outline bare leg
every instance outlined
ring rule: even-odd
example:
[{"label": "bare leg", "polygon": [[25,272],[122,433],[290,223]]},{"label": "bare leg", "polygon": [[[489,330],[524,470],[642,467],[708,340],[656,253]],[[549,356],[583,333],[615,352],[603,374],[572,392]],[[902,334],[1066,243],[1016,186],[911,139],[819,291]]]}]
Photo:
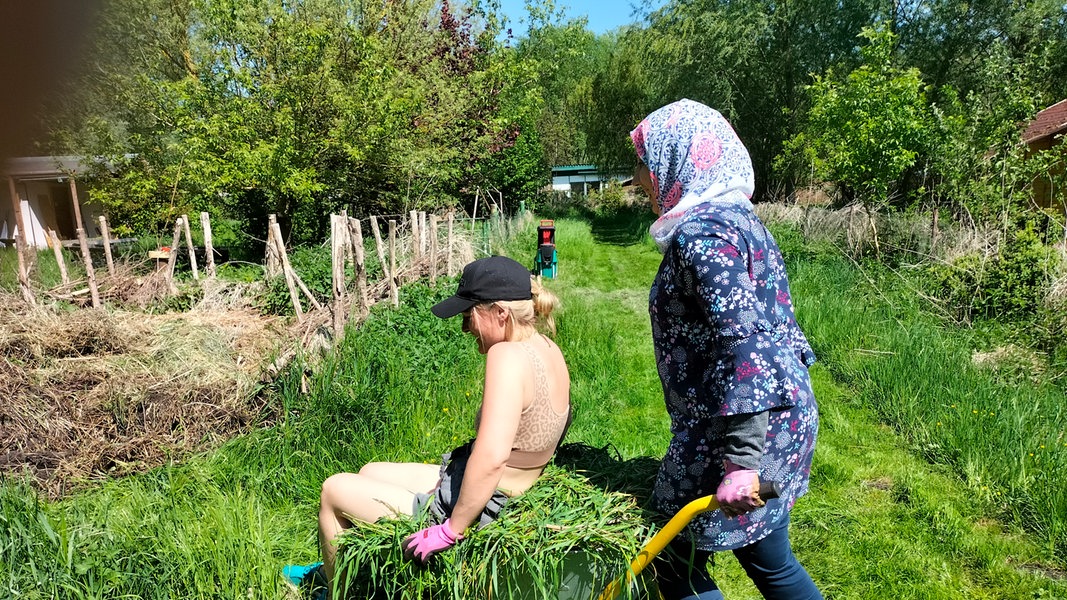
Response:
[{"label": "bare leg", "polygon": [[353,521],[373,522],[383,517],[412,513],[412,502],[416,493],[427,493],[434,489],[439,479],[439,467],[435,465],[414,463],[377,463],[366,464],[357,474],[341,473],[331,476],[323,483],[320,503],[319,524],[319,539],[327,581],[333,581],[336,551],[334,540],[341,531],[353,525]]}]

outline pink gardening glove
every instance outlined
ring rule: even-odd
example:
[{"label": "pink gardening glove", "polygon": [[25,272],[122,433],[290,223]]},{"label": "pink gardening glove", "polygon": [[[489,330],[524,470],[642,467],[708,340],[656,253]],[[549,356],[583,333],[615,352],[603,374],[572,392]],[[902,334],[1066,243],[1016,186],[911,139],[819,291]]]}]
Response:
[{"label": "pink gardening glove", "polygon": [[446,519],[444,523],[423,529],[413,534],[404,540],[402,546],[404,550],[404,557],[408,560],[413,560],[424,566],[430,557],[451,547],[464,537],[461,533],[454,533],[450,525],[450,519]]},{"label": "pink gardening glove", "polygon": [[765,505],[759,494],[760,483],[757,470],[745,469],[727,460],[724,460],[725,475],[716,492],[716,498],[723,513],[728,517],[735,517]]}]

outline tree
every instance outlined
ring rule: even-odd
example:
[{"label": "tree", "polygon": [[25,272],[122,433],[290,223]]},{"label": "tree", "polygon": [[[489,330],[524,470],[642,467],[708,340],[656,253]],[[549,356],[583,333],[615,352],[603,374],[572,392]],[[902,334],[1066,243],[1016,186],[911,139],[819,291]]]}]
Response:
[{"label": "tree", "polygon": [[56,139],[81,153],[110,155],[126,167],[119,178],[99,177],[90,193],[108,205],[114,220],[140,230],[164,227],[179,213],[205,209],[240,221],[240,230],[262,237],[267,213],[277,213],[285,231],[292,230],[298,241],[318,240],[328,230],[328,214],[346,207],[351,213],[392,212],[459,202],[467,186],[483,172],[482,162],[514,143],[517,124],[501,111],[500,99],[511,81],[504,61],[499,58],[492,22],[475,7],[455,11],[447,1],[419,0],[379,3],[326,0],[228,0],[115,0],[102,21],[100,48],[83,83],[87,91],[70,110],[80,127],[66,127]]},{"label": "tree", "polygon": [[808,163],[817,179],[837,183],[845,202],[860,201],[870,215],[874,210],[905,203],[909,198],[897,193],[901,178],[925,151],[929,129],[929,121],[923,83],[917,68],[903,69],[894,67],[892,54],[895,37],[889,30],[867,29],[861,35],[869,42],[862,50],[863,64],[839,81],[832,74],[818,77],[811,87],[812,105],[804,130],[789,140],[780,159],[783,164],[801,157]]}]

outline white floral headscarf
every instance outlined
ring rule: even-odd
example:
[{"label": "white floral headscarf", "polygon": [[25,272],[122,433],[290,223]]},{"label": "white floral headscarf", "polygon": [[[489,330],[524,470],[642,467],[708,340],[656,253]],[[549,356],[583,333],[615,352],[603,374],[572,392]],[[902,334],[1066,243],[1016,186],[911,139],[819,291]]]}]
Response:
[{"label": "white floral headscarf", "polygon": [[727,120],[717,110],[686,98],[662,107],[648,115],[630,134],[639,159],[648,167],[655,187],[661,216],[650,228],[650,232],[662,250],[669,245],[675,229],[688,210],[705,203],[720,202],[751,206],[750,199],[754,190],[754,173],[748,152]]}]

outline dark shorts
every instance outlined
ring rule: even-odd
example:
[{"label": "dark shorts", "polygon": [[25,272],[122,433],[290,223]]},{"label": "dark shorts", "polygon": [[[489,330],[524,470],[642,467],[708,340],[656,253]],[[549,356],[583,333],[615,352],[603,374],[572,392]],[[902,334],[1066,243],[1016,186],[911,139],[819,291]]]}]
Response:
[{"label": "dark shorts", "polygon": [[[473,444],[473,440],[442,456],[440,480],[438,487],[431,493],[417,493],[412,503],[413,515],[418,516],[425,511],[433,524],[441,524],[450,516],[458,498],[463,477]],[[479,527],[483,527],[499,517],[509,497],[499,490],[495,491],[479,517]]]}]

